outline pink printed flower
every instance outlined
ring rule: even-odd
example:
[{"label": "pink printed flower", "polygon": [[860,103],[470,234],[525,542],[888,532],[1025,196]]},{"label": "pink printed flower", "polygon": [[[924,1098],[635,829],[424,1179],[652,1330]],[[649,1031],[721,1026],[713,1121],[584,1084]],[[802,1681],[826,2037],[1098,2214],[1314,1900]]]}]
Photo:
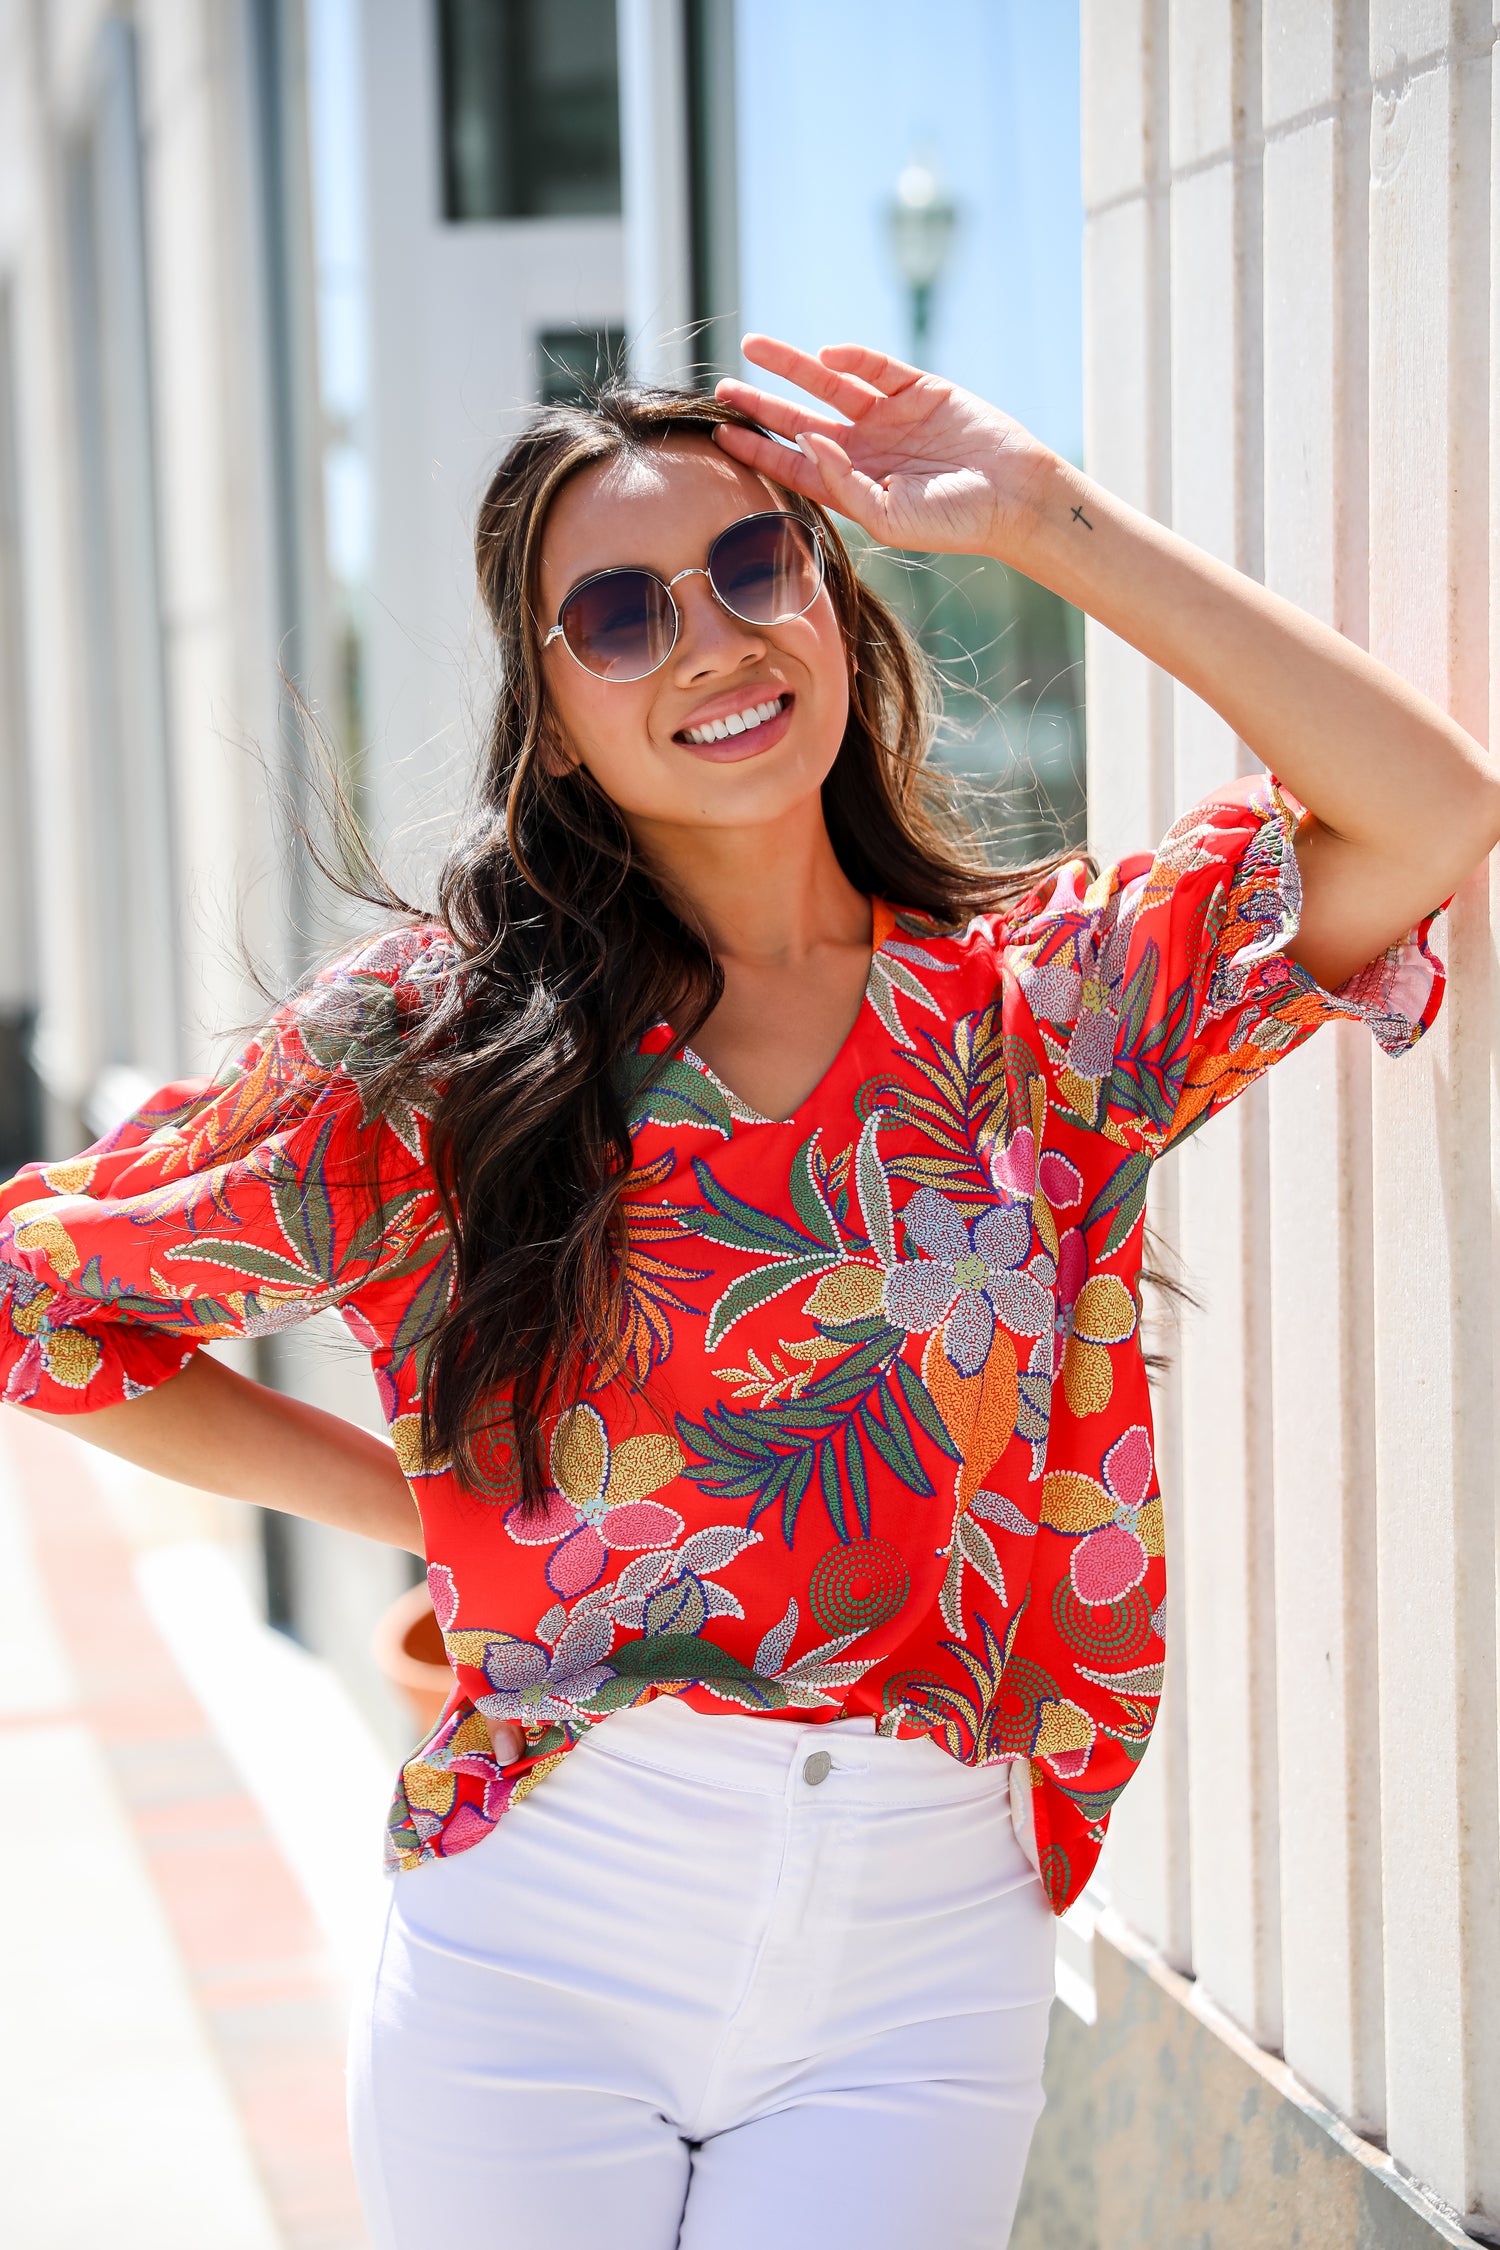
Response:
[{"label": "pink printed flower", "polygon": [[452,1571],[448,1566],[431,1562],[426,1574],[429,1593],[440,1630],[447,1632],[455,1623],[458,1610],[458,1592]]},{"label": "pink printed flower", "polygon": [[990,1174],[996,1189],[1011,1198],[1032,1203],[1039,1185],[1052,1211],[1071,1209],[1082,1198],[1083,1175],[1069,1159],[1052,1150],[1044,1150],[1038,1165],[1034,1135],[1030,1127],[1022,1126],[1003,1147],[997,1143],[990,1153]]},{"label": "pink printed flower", "polygon": [[1139,1511],[1151,1484],[1153,1469],[1151,1441],[1143,1425],[1128,1429],[1107,1451],[1102,1464],[1104,1493],[1116,1512],[1116,1518],[1089,1532],[1075,1546],[1071,1561],[1071,1579],[1079,1600],[1094,1605],[1117,1602],[1141,1583],[1147,1569],[1147,1548],[1138,1528]]},{"label": "pink printed flower", "polygon": [[558,1598],[569,1601],[595,1585],[604,1575],[612,1549],[652,1549],[672,1545],[685,1530],[678,1511],[648,1497],[680,1476],[685,1459],[675,1439],[665,1433],[650,1432],[632,1436],[611,1447],[603,1419],[594,1407],[581,1403],[561,1415],[549,1449],[552,1480],[542,1510],[528,1515],[518,1503],[507,1510],[504,1520],[509,1536],[519,1544],[551,1546],[545,1577]]}]

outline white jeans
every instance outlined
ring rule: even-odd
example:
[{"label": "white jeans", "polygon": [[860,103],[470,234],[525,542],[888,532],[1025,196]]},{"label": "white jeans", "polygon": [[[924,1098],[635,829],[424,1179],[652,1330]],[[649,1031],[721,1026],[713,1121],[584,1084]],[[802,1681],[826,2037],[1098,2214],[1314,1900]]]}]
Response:
[{"label": "white jeans", "polygon": [[1002,2250],[1037,2115],[1053,1975],[1054,1919],[1012,1827],[1005,1766],[967,1770],[925,1740],[878,1740],[866,1720],[814,1727],[733,1714],[706,1716],[667,1697],[605,1721],[476,1848],[395,1877],[379,1956],[351,2041],[351,2131],[362,2196],[376,2250],[587,2250],[922,2250]]}]

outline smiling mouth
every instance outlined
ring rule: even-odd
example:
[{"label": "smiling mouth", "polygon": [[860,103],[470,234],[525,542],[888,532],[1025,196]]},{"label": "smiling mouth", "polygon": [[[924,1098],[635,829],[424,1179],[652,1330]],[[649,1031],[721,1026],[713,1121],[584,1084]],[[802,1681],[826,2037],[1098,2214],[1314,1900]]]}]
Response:
[{"label": "smiling mouth", "polygon": [[673,739],[692,748],[707,749],[731,741],[747,749],[759,747],[759,740],[790,707],[794,697],[784,693],[745,706],[742,710],[693,728],[680,730]]}]

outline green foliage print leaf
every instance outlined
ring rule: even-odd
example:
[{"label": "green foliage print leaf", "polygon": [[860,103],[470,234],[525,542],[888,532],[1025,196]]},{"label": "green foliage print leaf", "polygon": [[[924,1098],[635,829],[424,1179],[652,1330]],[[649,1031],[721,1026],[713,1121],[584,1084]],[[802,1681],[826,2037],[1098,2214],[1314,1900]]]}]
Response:
[{"label": "green foliage print leaf", "polygon": [[882,1112],[877,1108],[865,1122],[858,1144],[855,1163],[855,1179],[861,1213],[867,1236],[883,1267],[889,1270],[897,1261],[894,1221],[888,1182],[878,1154],[878,1137]]},{"label": "green foliage print leaf", "polygon": [[645,1054],[623,1056],[615,1067],[614,1080],[632,1133],[647,1121],[665,1126],[696,1125],[729,1139],[734,1111],[725,1089],[683,1057]]},{"label": "green foliage print leaf", "polygon": [[618,1677],[638,1682],[705,1682],[726,1679],[754,1680],[749,1668],[731,1653],[690,1633],[662,1633],[626,1642],[610,1655],[609,1666]]},{"label": "green foliage print leaf", "polygon": [[673,1214],[684,1229],[745,1252],[787,1257],[804,1256],[822,1249],[825,1245],[770,1213],[764,1212],[721,1186],[705,1159],[694,1159],[692,1168],[708,1210],[676,1209]]},{"label": "green foliage print leaf", "polygon": [[861,1423],[880,1456],[907,1488],[921,1497],[931,1496],[933,1488],[913,1444],[903,1413],[901,1399],[888,1379],[880,1385],[874,1395],[880,1405],[884,1419],[877,1415],[869,1401],[862,1402],[858,1413]]},{"label": "green foliage print leaf", "polygon": [[[1103,1820],[1125,1787],[1124,1781],[1101,1790],[1076,1790],[1063,1787],[1054,1777],[1053,1785],[1075,1805],[1084,1819],[1092,1823]],[[1127,1751],[1134,1750],[1135,1744],[1126,1744]]]},{"label": "green foliage print leaf", "polygon": [[[349,1240],[345,1253],[345,1264],[361,1267],[379,1257],[383,1247],[393,1236],[407,1233],[410,1215],[420,1204],[433,1208],[432,1234],[442,1232],[442,1221],[435,1207],[435,1199],[430,1190],[418,1189],[398,1196],[381,1198],[362,1220]],[[426,1248],[423,1263],[433,1254],[428,1237],[424,1229]],[[399,1269],[386,1268],[385,1273],[392,1274]]]},{"label": "green foliage print leaf", "polygon": [[1117,1008],[1120,1021],[1116,1042],[1117,1052],[1129,1053],[1136,1048],[1143,1035],[1151,997],[1159,972],[1159,950],[1155,940],[1149,940],[1143,948],[1142,956],[1119,996]]},{"label": "green foliage print leaf", "polygon": [[962,1458],[962,1453],[917,1372],[899,1356],[894,1363],[892,1373],[901,1390],[905,1405],[926,1434],[948,1457],[956,1462]]},{"label": "green foliage print leaf", "polygon": [[816,1134],[799,1148],[791,1170],[790,1191],[793,1204],[805,1227],[799,1228],[746,1202],[721,1185],[704,1159],[694,1160],[693,1169],[708,1209],[669,1208],[670,1215],[684,1230],[763,1260],[755,1269],[731,1282],[708,1313],[706,1348],[715,1350],[736,1320],[801,1282],[809,1281],[840,1262],[845,1254],[843,1241],[815,1167]]},{"label": "green foliage print leaf", "polygon": [[981,1525],[970,1514],[962,1514],[957,1521],[957,1545],[965,1562],[976,1570],[995,1594],[1002,1605],[1007,1602],[1007,1590],[1002,1567],[992,1541]]},{"label": "green foliage print leaf", "polygon": [[809,1280],[837,1261],[826,1256],[774,1261],[738,1278],[723,1292],[710,1311],[705,1338],[706,1349],[714,1351],[737,1320],[799,1282]]},{"label": "green foliage print leaf", "polygon": [[380,1283],[389,1283],[424,1271],[449,1243],[446,1227],[439,1223],[420,1238],[405,1252],[389,1261],[379,1260],[371,1271],[369,1278]]},{"label": "green foliage print leaf", "polygon": [[802,1501],[816,1473],[829,1519],[839,1539],[848,1539],[853,1518],[869,1528],[867,1440],[908,1488],[925,1497],[933,1490],[912,1440],[899,1391],[886,1380],[906,1338],[884,1322],[870,1322],[871,1337],[807,1387],[800,1398],[756,1408],[715,1406],[698,1425],[679,1415],[676,1427],[685,1452],[694,1457],[684,1474],[719,1501],[749,1501],[749,1522],[780,1501],[783,1532],[790,1544]]},{"label": "green foliage print leaf", "polygon": [[[819,1448],[819,1472],[825,1506],[830,1521],[838,1538],[847,1544],[849,1536],[836,1454],[832,1444],[826,1444]],[[788,1546],[792,1535],[788,1532]]]},{"label": "green foliage print leaf", "polygon": [[794,1209],[808,1234],[831,1251],[842,1253],[842,1242],[839,1230],[814,1167],[814,1161],[819,1135],[815,1133],[802,1143],[792,1161],[789,1178],[789,1190]]},{"label": "green foliage print leaf", "polygon": [[1189,975],[1174,988],[1156,1022],[1129,1041],[1117,1040],[1115,1064],[1106,1085],[1106,1101],[1111,1110],[1142,1118],[1159,1133],[1166,1131],[1176,1110],[1192,1050],[1193,979]]},{"label": "green foliage print leaf", "polygon": [[[914,1041],[902,1022],[897,1003],[898,994],[912,1000],[919,1006],[936,1015],[942,1015],[942,1008],[903,960],[897,958],[894,949],[888,944],[873,955],[866,992],[866,998],[894,1040],[905,1049],[913,1047]],[[933,962],[932,967],[944,966]]]},{"label": "green foliage print leaf", "polygon": [[198,1332],[227,1333],[242,1328],[242,1312],[223,1298],[198,1293],[184,1300],[165,1299],[130,1288],[115,1277],[105,1278],[97,1254],[70,1280],[70,1294],[107,1307],[123,1320],[158,1329],[167,1334],[188,1336]]},{"label": "green foliage print leaf", "polygon": [[1137,1151],[1123,1162],[1094,1199],[1084,1217],[1083,1226],[1086,1234],[1109,1216],[1111,1222],[1104,1241],[1095,1254],[1097,1258],[1108,1258],[1127,1241],[1144,1211],[1152,1159],[1148,1151]]},{"label": "green foliage print leaf", "polygon": [[846,1424],[844,1436],[844,1463],[846,1478],[863,1538],[869,1540],[871,1528],[871,1517],[868,1475],[860,1433],[861,1425],[869,1419],[867,1411],[862,1405],[857,1415]]},{"label": "green foliage print leaf", "polygon": [[322,1285],[322,1277],[300,1263],[245,1239],[202,1236],[161,1250],[160,1257],[163,1264],[183,1262],[201,1263],[244,1275],[263,1284],[309,1293]]},{"label": "green foliage print leaf", "polygon": [[784,1488],[782,1509],[784,1534],[788,1547],[792,1545],[799,1511],[812,1477],[815,1463],[815,1450],[807,1447],[792,1460]]},{"label": "green foliage print leaf", "polygon": [[453,1252],[450,1244],[435,1263],[431,1273],[415,1292],[392,1337],[391,1350],[393,1365],[399,1369],[432,1340],[447,1308],[453,1273]]},{"label": "green foliage print leaf", "polygon": [[324,1180],[324,1164],[329,1143],[339,1120],[331,1115],[319,1129],[306,1160],[295,1168],[283,1158],[276,1164],[272,1177],[272,1201],[283,1235],[298,1258],[325,1282],[333,1281],[335,1228],[332,1201]]}]

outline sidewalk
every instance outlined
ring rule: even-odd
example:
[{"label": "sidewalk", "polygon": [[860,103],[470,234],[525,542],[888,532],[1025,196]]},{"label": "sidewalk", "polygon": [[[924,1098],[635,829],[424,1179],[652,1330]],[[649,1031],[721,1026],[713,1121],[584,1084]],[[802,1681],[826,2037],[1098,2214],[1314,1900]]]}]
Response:
[{"label": "sidewalk", "polygon": [[[257,1623],[229,1548],[213,1537],[215,1507],[124,1469],[21,1413],[0,1414],[0,1796],[10,1809],[12,1844],[0,1872],[0,2235],[10,2250],[363,2250],[365,2241],[344,2139],[343,2052],[347,1983],[380,1900],[379,1829],[390,1772],[330,1674]],[[292,1817],[310,1804],[319,1764],[309,1742],[339,1741],[337,1791],[319,1786],[310,1833]]]}]

